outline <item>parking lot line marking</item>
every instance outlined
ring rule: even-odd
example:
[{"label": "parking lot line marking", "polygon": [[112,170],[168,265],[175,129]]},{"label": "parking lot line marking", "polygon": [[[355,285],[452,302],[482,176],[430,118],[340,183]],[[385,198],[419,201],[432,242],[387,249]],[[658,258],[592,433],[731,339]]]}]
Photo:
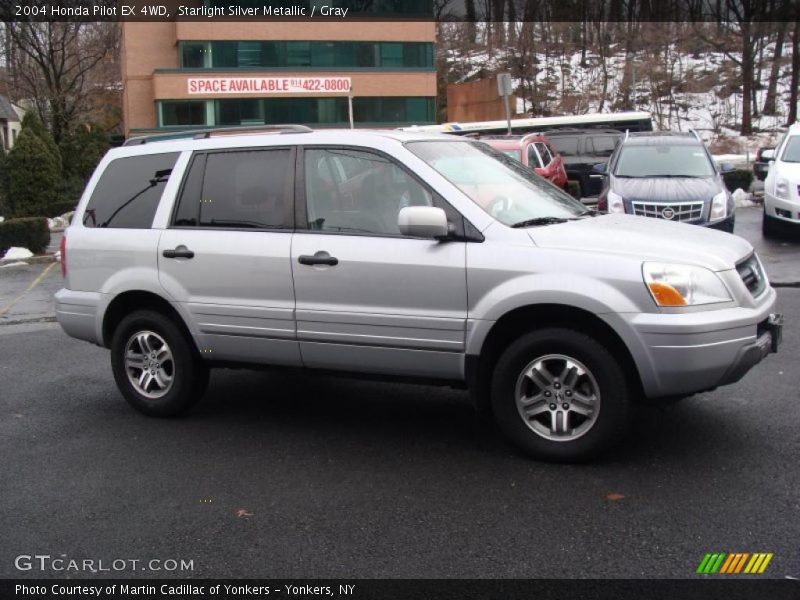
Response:
[{"label": "parking lot line marking", "polygon": [[11,301],[11,302],[0,310],[0,317],[4,316],[15,304],[23,298],[39,284],[53,267],[58,263],[54,262],[44,269],[42,273],[37,276],[24,292]]}]

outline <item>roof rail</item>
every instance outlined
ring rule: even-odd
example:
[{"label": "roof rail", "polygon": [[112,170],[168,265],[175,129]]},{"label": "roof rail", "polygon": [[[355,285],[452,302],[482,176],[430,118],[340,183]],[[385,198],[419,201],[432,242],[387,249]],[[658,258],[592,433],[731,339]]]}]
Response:
[{"label": "roof rail", "polygon": [[304,125],[290,124],[284,124],[280,125],[257,125],[222,127],[218,128],[192,129],[188,130],[168,132],[130,138],[123,143],[123,146],[139,145],[147,143],[187,138],[198,139],[205,139],[210,137],[216,133],[239,133],[266,131],[275,131],[281,133],[308,133],[314,130]]},{"label": "roof rail", "polygon": [[625,132],[625,136],[624,141],[627,141],[629,137],[629,129],[626,129]]}]

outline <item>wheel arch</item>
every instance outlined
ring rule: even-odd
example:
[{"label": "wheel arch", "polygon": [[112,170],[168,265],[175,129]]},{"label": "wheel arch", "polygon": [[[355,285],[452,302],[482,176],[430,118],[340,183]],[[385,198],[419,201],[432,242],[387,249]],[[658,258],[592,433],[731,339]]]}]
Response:
[{"label": "wheel arch", "polygon": [[131,290],[116,295],[109,303],[104,312],[102,324],[102,336],[101,340],[104,347],[109,348],[116,328],[127,315],[136,310],[148,309],[161,313],[173,320],[185,335],[188,343],[197,352],[196,342],[183,317],[169,301],[155,293],[141,290]]},{"label": "wheel arch", "polygon": [[636,362],[630,349],[616,330],[599,316],[585,309],[570,305],[556,304],[529,304],[506,312],[494,323],[482,343],[478,354],[468,354],[466,360],[466,378],[474,402],[479,411],[483,412],[489,410],[489,392],[492,372],[496,363],[504,348],[521,334],[541,327],[565,327],[590,335],[620,359],[620,364],[632,386],[633,394],[640,394],[642,390],[642,383]]}]

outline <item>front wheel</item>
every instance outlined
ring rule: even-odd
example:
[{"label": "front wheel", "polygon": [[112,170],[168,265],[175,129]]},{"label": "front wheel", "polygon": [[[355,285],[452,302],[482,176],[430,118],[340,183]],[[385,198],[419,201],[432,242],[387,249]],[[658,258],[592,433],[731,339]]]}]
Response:
[{"label": "front wheel", "polygon": [[776,237],[778,233],[778,229],[779,221],[773,217],[766,214],[766,208],[763,213],[762,222],[762,233],[763,237],[768,238]]},{"label": "front wheel", "polygon": [[595,457],[621,437],[627,425],[630,386],[618,361],[607,349],[593,338],[571,329],[563,328],[549,328],[527,333],[512,343],[500,357],[494,369],[491,392],[493,413],[502,431],[524,451],[537,458],[562,462],[584,461]]},{"label": "front wheel", "polygon": [[162,417],[174,416],[190,408],[202,397],[208,382],[209,370],[197,356],[190,342],[180,328],[163,314],[150,310],[140,310],[127,315],[115,330],[111,346],[111,360],[113,373],[118,387],[128,402],[135,408],[146,415]]}]

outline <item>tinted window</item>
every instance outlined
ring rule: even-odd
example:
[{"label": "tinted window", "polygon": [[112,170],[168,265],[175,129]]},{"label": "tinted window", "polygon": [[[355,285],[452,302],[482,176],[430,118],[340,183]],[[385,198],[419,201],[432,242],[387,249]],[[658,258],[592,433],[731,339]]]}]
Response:
[{"label": "tinted window", "polygon": [[594,136],[587,139],[587,147],[588,153],[602,157],[609,157],[613,152],[618,142],[619,138],[618,136]]},{"label": "tinted window", "polygon": [[550,140],[553,145],[562,156],[575,156],[578,152],[578,137],[557,136]]},{"label": "tinted window", "polygon": [[169,153],[138,156],[115,159],[106,168],[93,192],[83,216],[83,224],[88,227],[99,227],[145,229],[150,228],[161,196],[179,153]]},{"label": "tinted window", "polygon": [[540,142],[536,142],[535,145],[539,153],[542,158],[544,165],[545,166],[549,165],[553,158],[546,144]]},{"label": "tinted window", "polygon": [[541,159],[536,150],[533,144],[527,146],[528,160],[528,165],[532,168],[542,168],[543,166]]},{"label": "tinted window", "polygon": [[349,149],[310,149],[305,151],[305,170],[308,229],[337,232],[371,233],[381,235],[401,235],[397,224],[399,211],[405,206],[433,206],[434,202],[432,195],[408,173],[396,164],[377,154]]},{"label": "tinted window", "polygon": [[235,151],[212,153],[196,156],[187,177],[173,224],[177,226],[192,226],[226,228],[287,228],[292,195],[293,169],[290,150],[286,149],[271,150]]}]

